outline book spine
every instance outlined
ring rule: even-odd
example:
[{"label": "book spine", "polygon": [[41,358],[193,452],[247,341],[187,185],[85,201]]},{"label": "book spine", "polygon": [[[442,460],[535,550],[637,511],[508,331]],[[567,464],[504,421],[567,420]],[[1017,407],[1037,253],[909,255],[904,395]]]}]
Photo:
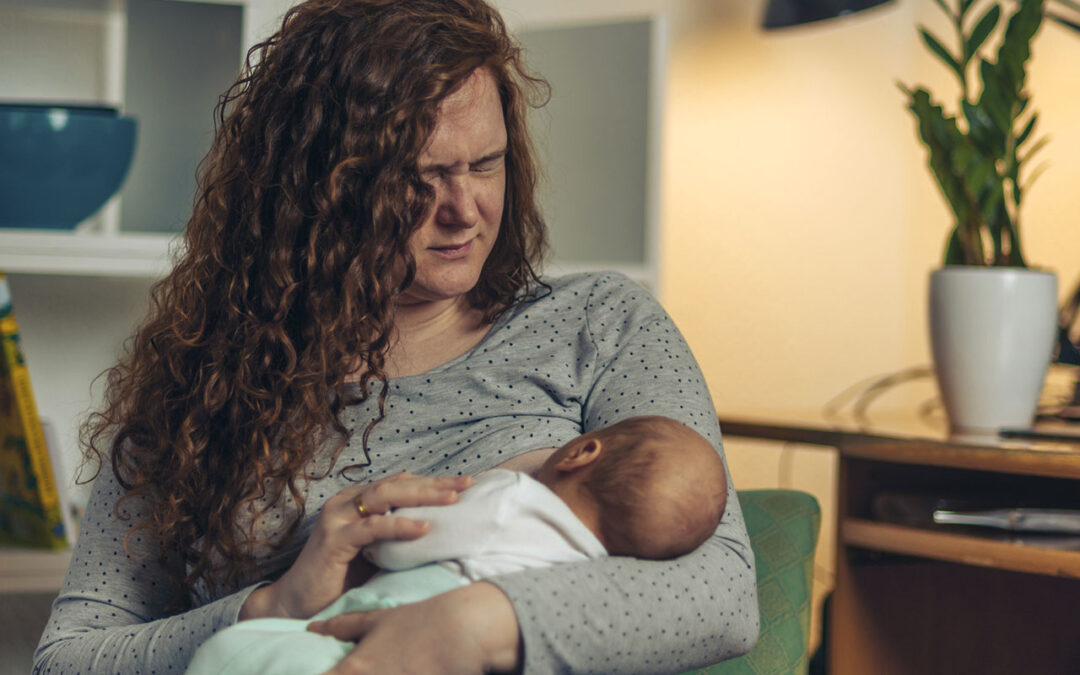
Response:
[{"label": "book spine", "polygon": [[[7,333],[5,326],[0,329],[4,343],[5,355],[9,360],[17,410],[24,431],[32,469],[38,480],[39,493],[42,506],[46,511],[58,506],[58,495],[39,416],[37,412],[28,370],[21,358],[18,342]],[[0,324],[6,323],[7,319],[2,319]]]},{"label": "book spine", "polygon": [[64,545],[66,541],[63,532],[58,492],[41,421],[37,409],[28,370],[19,343],[18,327],[10,301],[10,294],[5,276],[0,272],[0,293],[8,302],[0,302],[0,358],[5,361],[3,371],[7,372],[14,399],[15,417],[24,437],[31,472],[34,476],[38,504],[44,517],[46,540],[37,543],[54,547]]}]

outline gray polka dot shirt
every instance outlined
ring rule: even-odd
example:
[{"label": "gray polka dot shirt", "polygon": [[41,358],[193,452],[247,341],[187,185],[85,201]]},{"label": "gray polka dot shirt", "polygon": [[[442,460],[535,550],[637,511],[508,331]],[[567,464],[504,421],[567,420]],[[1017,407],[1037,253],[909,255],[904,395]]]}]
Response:
[{"label": "gray polka dot shirt", "polygon": [[[298,537],[282,549],[256,551],[264,578],[275,579],[294,561],[325,500],[344,487],[408,469],[421,474],[476,474],[530,449],[559,446],[583,432],[641,414],[668,415],[696,429],[722,451],[716,416],[702,375],[681,335],[663,309],[640,286],[619,274],[574,275],[550,280],[551,289],[505,313],[477,348],[427,373],[391,380],[386,415],[369,436],[370,465],[365,466],[359,433],[375,412],[373,400],[346,408],[345,423],[355,433],[331,475],[306,486],[307,512]],[[619,557],[512,574],[492,580],[512,599],[524,638],[525,673],[674,673],[746,653],[756,640],[758,621],[754,567],[740,508],[729,481],[728,509],[715,535],[695,552],[673,561],[644,561]],[[196,609],[170,617],[165,609],[175,589],[149,553],[157,549],[155,543],[134,536],[128,545],[136,557],[124,555],[123,540],[129,523],[115,520],[112,509],[122,490],[105,469],[94,485],[71,566],[35,656],[35,673],[182,673],[196,648],[213,633],[235,622],[239,609],[259,579],[218,598],[202,597]],[[287,505],[272,511],[268,528],[282,523]],[[138,519],[139,505],[128,501],[128,511]]]}]

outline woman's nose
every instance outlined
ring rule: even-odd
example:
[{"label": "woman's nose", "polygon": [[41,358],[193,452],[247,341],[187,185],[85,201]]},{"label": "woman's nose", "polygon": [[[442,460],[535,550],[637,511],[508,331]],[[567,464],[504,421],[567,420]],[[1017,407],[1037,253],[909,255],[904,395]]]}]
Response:
[{"label": "woman's nose", "polygon": [[475,190],[468,174],[459,176],[451,176],[445,181],[443,193],[440,197],[439,214],[439,222],[443,225],[466,228],[475,226],[479,220],[479,211],[477,206]]}]

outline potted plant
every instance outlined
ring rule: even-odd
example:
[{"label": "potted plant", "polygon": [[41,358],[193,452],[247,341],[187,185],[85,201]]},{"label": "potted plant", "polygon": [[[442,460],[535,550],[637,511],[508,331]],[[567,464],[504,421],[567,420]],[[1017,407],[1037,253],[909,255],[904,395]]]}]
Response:
[{"label": "potted plant", "polygon": [[[1035,136],[1038,114],[1030,109],[1025,77],[1031,43],[1046,15],[1069,25],[1064,17],[1047,13],[1043,0],[1021,0],[1008,4],[1015,8],[1004,22],[1002,5],[977,3],[973,0],[934,0],[948,16],[955,31],[956,47],[951,49],[921,25],[919,30],[925,46],[958,78],[960,91],[954,114],[946,111],[925,88],[899,85],[917,122],[918,134],[927,149],[930,169],[955,219],[945,247],[944,266],[932,273],[930,285],[930,323],[935,369],[945,408],[954,432],[996,432],[999,428],[1030,426],[1055,342],[1057,283],[1055,274],[1027,268],[1021,244],[1020,214],[1026,189],[1038,172],[1029,169],[1030,160],[1046,141]],[[1071,9],[1079,8],[1074,0],[1058,0]],[[996,50],[991,55],[988,46],[996,42]]]}]

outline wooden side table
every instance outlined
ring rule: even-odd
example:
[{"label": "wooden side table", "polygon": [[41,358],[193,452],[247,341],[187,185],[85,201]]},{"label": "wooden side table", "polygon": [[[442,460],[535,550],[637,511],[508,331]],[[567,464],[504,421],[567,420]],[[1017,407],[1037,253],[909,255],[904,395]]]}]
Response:
[{"label": "wooden side table", "polygon": [[833,446],[839,451],[836,580],[827,635],[829,671],[837,675],[1080,673],[1080,538],[1027,536],[983,529],[935,526],[913,518],[884,518],[880,506],[883,495],[923,495],[931,505],[937,497],[960,496],[1006,507],[1021,505],[1080,509],[1080,441],[1048,440],[959,439],[926,429],[917,431],[852,427],[815,421],[719,419],[725,435]]}]

